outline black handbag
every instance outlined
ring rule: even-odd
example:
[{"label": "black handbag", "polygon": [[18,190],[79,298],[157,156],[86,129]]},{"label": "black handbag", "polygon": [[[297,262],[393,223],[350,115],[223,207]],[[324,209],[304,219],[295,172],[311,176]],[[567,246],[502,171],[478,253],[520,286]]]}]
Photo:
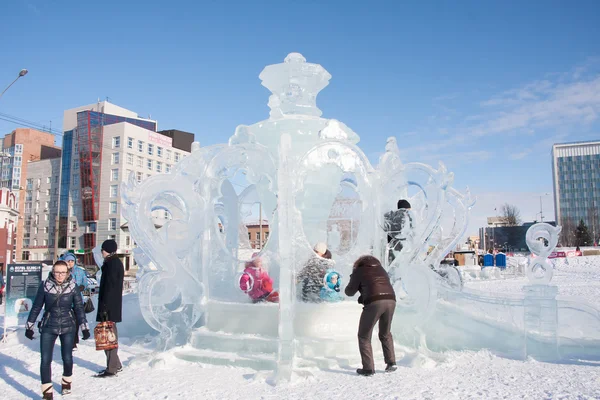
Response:
[{"label": "black handbag", "polygon": [[88,297],[88,298],[84,304],[84,311],[86,314],[89,313],[93,312],[95,309],[95,308],[91,299],[91,297]]}]

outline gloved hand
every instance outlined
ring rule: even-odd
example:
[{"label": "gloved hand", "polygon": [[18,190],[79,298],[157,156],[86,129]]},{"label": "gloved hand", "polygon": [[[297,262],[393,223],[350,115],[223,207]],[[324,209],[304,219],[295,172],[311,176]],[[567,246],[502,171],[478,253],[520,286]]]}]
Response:
[{"label": "gloved hand", "polygon": [[34,336],[34,331],[30,329],[26,329],[25,334],[25,335],[28,339],[33,340]]},{"label": "gloved hand", "polygon": [[90,332],[87,328],[86,330],[82,330],[82,336],[83,334],[82,339],[85,340],[86,340],[90,338]]},{"label": "gloved hand", "polygon": [[338,284],[337,283],[334,287],[334,291],[339,292],[340,292],[340,285]]}]

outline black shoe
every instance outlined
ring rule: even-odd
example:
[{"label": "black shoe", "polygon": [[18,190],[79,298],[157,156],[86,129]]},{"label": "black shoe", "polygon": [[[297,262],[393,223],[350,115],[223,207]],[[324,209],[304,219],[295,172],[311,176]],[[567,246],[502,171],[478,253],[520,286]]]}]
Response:
[{"label": "black shoe", "polygon": [[357,374],[364,376],[370,376],[374,374],[375,373],[374,370],[358,369],[356,370]]},{"label": "black shoe", "polygon": [[385,371],[388,372],[393,372],[397,370],[397,368],[396,363],[391,363],[387,364]]},{"label": "black shoe", "polygon": [[96,375],[93,376],[99,378],[114,377],[118,375],[115,373],[111,373],[105,370],[100,373]]},{"label": "black shoe", "polygon": [[[106,372],[106,369],[104,369],[100,371],[99,370],[98,375],[102,374]],[[119,368],[118,368],[116,373],[114,374],[122,372],[123,368],[121,367]]]}]

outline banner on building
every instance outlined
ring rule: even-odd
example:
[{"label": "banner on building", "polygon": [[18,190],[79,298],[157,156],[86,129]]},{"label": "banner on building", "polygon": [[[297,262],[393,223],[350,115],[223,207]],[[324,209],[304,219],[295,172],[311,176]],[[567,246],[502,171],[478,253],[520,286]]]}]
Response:
[{"label": "banner on building", "polygon": [[12,326],[14,327],[24,324],[27,317],[31,309],[41,281],[42,275],[42,263],[28,263],[26,264],[8,264],[6,271],[5,302],[4,331],[6,337],[7,328]]}]

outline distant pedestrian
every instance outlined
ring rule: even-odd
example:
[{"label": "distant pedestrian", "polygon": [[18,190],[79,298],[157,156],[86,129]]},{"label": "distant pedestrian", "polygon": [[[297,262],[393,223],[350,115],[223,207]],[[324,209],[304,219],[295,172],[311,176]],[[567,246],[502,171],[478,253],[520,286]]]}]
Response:
[{"label": "distant pedestrian", "polygon": [[[116,323],[122,322],[122,297],[124,277],[124,268],[122,263],[117,254],[118,245],[114,240],[110,239],[103,242],[101,247],[104,260],[101,270],[102,272],[100,282],[98,297],[97,318],[97,322],[107,321],[111,321],[115,323],[115,334],[117,334]],[[122,365],[118,355],[118,347],[111,350],[105,350],[107,361],[107,368],[99,372],[96,376],[101,378],[117,376],[115,375],[122,370]]]},{"label": "distant pedestrian", "polygon": [[[88,286],[87,277],[84,269],[76,265],[76,256],[72,253],[66,253],[60,258],[66,262],[69,270],[70,275],[75,282],[78,289],[81,294],[82,300],[83,302],[83,292]],[[77,327],[76,333],[75,331],[73,350],[77,350],[77,345],[79,342],[79,331]]]},{"label": "distant pedestrian", "polygon": [[364,305],[358,328],[358,340],[362,363],[362,368],[355,371],[360,375],[368,376],[375,373],[371,341],[373,329],[376,323],[379,322],[379,338],[382,345],[386,367],[386,372],[396,371],[396,364],[393,338],[391,332],[392,321],[396,305],[396,296],[388,275],[377,258],[366,254],[355,261],[349,283],[345,289],[346,296],[354,296],[357,291],[361,293],[357,301]]},{"label": "distant pedestrian", "polygon": [[33,341],[34,333],[33,329],[36,320],[43,306],[45,311],[40,324],[40,341],[41,363],[40,370],[43,399],[53,399],[53,393],[51,369],[55,340],[60,337],[63,366],[63,373],[61,385],[63,396],[71,392],[73,366],[72,348],[76,331],[76,326],[80,326],[83,334],[83,340],[87,340],[90,335],[81,297],[74,281],[69,275],[67,264],[63,261],[57,261],[53,266],[50,276],[40,285],[27,321],[25,336]]},{"label": "distant pedestrian", "polygon": [[0,306],[3,302],[4,288],[5,285],[3,273],[3,269],[4,268],[0,267]]}]

